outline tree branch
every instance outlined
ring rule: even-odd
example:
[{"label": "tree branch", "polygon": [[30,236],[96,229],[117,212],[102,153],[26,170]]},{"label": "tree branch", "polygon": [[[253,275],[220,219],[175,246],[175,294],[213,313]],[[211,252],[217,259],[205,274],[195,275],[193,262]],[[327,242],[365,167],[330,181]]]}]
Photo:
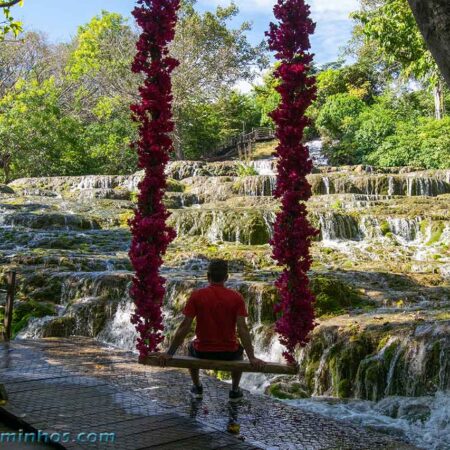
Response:
[{"label": "tree branch", "polygon": [[0,8],[8,8],[13,6],[19,3],[20,3],[21,0],[12,0],[4,2],[0,1]]}]

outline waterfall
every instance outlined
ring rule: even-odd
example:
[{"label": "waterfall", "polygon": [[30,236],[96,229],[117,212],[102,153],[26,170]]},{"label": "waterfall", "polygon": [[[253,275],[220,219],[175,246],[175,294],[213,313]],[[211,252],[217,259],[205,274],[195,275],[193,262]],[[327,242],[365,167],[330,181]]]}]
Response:
[{"label": "waterfall", "polygon": [[428,196],[433,197],[444,194],[450,193],[450,184],[448,181],[441,179],[437,176],[433,177],[420,174],[414,174],[407,177],[407,196]]},{"label": "waterfall", "polygon": [[103,329],[97,336],[97,340],[104,343],[111,344],[116,347],[130,351],[136,351],[136,347],[137,333],[135,327],[131,322],[131,317],[134,313],[135,308],[133,303],[126,292],[124,299],[120,302],[112,319],[108,321],[106,325]]},{"label": "waterfall", "polygon": [[321,140],[313,140],[315,141],[310,141],[306,143],[306,145],[309,149],[310,156],[315,166],[326,166],[329,164],[328,160],[323,154],[323,141]]},{"label": "waterfall", "polygon": [[239,194],[245,196],[272,196],[276,186],[276,176],[272,175],[260,175],[256,176],[252,176],[244,177],[240,184]]},{"label": "waterfall", "polygon": [[416,397],[388,397],[378,402],[351,400],[344,402],[337,402],[333,400],[321,399],[289,400],[288,404],[340,421],[353,423],[357,427],[364,426],[392,435],[411,443],[419,448],[429,450],[445,450],[450,448],[450,393],[440,392],[434,396]]},{"label": "waterfall", "polygon": [[388,218],[387,221],[389,225],[390,230],[395,236],[400,238],[407,242],[415,241],[418,237],[420,232],[420,225],[422,218],[418,217],[413,219],[399,218]]},{"label": "waterfall", "polygon": [[206,234],[207,239],[212,243],[215,243],[224,241],[224,215],[223,211],[212,211],[212,221],[210,225]]},{"label": "waterfall", "polygon": [[393,177],[391,175],[388,179],[388,195],[391,196],[395,195],[395,182]]},{"label": "waterfall", "polygon": [[[282,354],[284,350],[278,339],[277,335],[267,336],[265,328],[262,326],[257,325],[253,327],[252,331],[255,354],[257,357],[265,361],[280,362],[281,364],[284,360]],[[261,373],[244,373],[242,377],[241,386],[253,392],[262,394],[274,378],[272,375],[268,375]]]},{"label": "waterfall", "polygon": [[330,213],[325,213],[319,214],[319,219],[322,235],[322,239],[325,241],[350,240],[359,240],[361,237],[361,231],[359,227],[357,219],[349,215],[344,215],[332,212]]},{"label": "waterfall", "polygon": [[275,176],[276,174],[276,170],[277,160],[275,159],[263,159],[261,160],[256,160],[251,162],[251,167],[257,172],[259,176]]},{"label": "waterfall", "polygon": [[322,180],[323,184],[325,188],[325,193],[326,195],[330,195],[330,181],[329,177],[323,177]]}]

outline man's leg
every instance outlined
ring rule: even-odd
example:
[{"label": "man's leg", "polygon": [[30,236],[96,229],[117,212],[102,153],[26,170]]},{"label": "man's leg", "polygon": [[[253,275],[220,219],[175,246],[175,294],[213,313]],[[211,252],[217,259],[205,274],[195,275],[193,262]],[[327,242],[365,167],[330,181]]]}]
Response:
[{"label": "man's leg", "polygon": [[231,373],[232,377],[232,390],[234,391],[238,391],[242,375],[242,372],[240,371],[234,371]]},{"label": "man's leg", "polygon": [[195,386],[199,386],[201,385],[199,375],[199,369],[189,369],[190,374],[192,379],[192,381]]}]

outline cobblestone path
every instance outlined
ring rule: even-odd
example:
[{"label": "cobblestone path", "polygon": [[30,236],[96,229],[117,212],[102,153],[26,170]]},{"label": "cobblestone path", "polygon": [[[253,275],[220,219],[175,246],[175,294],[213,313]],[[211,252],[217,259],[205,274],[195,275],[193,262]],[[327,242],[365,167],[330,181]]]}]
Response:
[{"label": "cobblestone path", "polygon": [[[271,398],[247,393],[244,402],[237,407],[228,403],[228,385],[210,377],[202,378],[205,390],[203,402],[192,402],[188,393],[190,384],[188,374],[181,370],[144,367],[136,363],[136,356],[127,352],[104,347],[91,340],[78,338],[74,339],[51,339],[35,341],[16,341],[9,344],[0,344],[0,382],[5,384],[10,400],[1,412],[15,416],[35,429],[47,432],[70,432],[73,437],[79,433],[106,432],[116,433],[116,443],[90,443],[69,442],[63,446],[68,449],[106,449],[135,450],[139,449],[190,450],[232,449],[237,450],[265,449],[276,450],[411,450],[415,448],[387,436],[292,407]],[[240,439],[224,432],[230,419],[235,420],[242,426]]]}]

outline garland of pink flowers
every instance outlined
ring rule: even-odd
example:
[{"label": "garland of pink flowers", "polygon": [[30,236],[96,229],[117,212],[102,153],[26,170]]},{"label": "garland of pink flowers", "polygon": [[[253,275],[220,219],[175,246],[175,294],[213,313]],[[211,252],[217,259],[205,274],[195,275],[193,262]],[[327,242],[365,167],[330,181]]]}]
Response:
[{"label": "garland of pink flowers", "polygon": [[302,144],[305,128],[309,123],[305,113],[316,97],[315,78],[309,75],[313,58],[309,52],[310,46],[310,35],[314,33],[315,25],[310,18],[310,7],[302,0],[279,0],[273,9],[279,24],[271,23],[268,34],[270,50],[275,51],[280,64],[274,74],[280,81],[277,91],[281,94],[281,103],[271,116],[277,125],[276,132],[279,142],[276,152],[278,157],[278,175],[275,196],[281,200],[282,210],[277,216],[272,243],[274,258],[284,269],[276,284],[280,294],[280,301],[275,307],[275,312],[281,316],[276,324],[276,330],[280,337],[280,341],[286,348],[284,355],[289,362],[294,362],[294,351],[298,345],[303,346],[308,342],[309,336],[315,325],[313,304],[315,300],[309,288],[308,272],[312,262],[310,254],[311,239],[319,233],[312,227],[307,218],[307,209],[305,203],[312,195],[311,187],[306,178],[313,168],[308,148]]},{"label": "garland of pink flowers", "polygon": [[143,357],[156,350],[163,339],[162,305],[165,292],[165,280],[160,274],[163,258],[168,246],[175,236],[175,231],[166,224],[169,214],[163,203],[163,197],[166,186],[165,170],[173,145],[170,135],[174,128],[171,111],[172,95],[171,73],[179,63],[169,56],[168,46],[174,37],[180,0],[139,0],[133,14],[142,31],[137,44],[137,53],[132,66],[133,72],[143,74],[145,78],[140,90],[140,102],[131,106],[134,120],[139,123],[139,140],[133,145],[138,151],[140,167],[145,170],[145,175],[139,186],[138,203],[134,218],[130,222],[133,237],[130,252],[131,261],[135,270],[135,275],[130,292],[136,307],[132,320],[136,327],[138,334],[137,348]]}]

